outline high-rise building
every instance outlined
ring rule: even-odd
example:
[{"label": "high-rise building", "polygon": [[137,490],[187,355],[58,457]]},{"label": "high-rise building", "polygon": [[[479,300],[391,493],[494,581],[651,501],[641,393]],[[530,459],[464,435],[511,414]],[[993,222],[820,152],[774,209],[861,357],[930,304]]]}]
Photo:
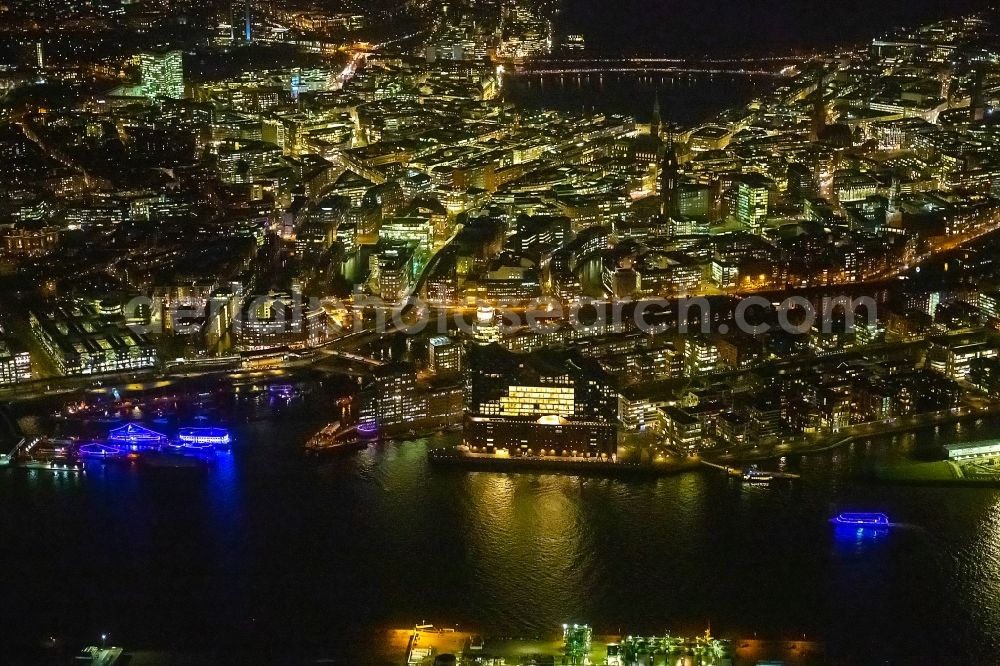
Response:
[{"label": "high-rise building", "polygon": [[745,229],[754,233],[759,233],[768,214],[769,194],[769,181],[759,174],[746,174],[739,177],[736,182],[737,189],[736,198],[736,214],[738,220]]},{"label": "high-rise building", "polygon": [[416,389],[416,373],[412,364],[402,363],[377,368],[374,374],[374,387],[371,393],[372,412],[379,427],[395,426],[421,418],[422,416]]},{"label": "high-rise building", "polygon": [[234,42],[241,41],[251,43],[253,34],[252,27],[253,14],[252,11],[252,0],[232,0],[231,5],[231,14],[232,38]]},{"label": "high-rise building", "polygon": [[428,348],[430,369],[437,374],[456,373],[461,371],[462,348],[458,341],[447,336],[434,336],[429,341]]},{"label": "high-rise building", "polygon": [[970,104],[970,114],[969,121],[973,123],[982,121],[985,116],[984,78],[985,76],[984,69],[981,63],[977,63],[973,72],[973,77]]},{"label": "high-rise building", "polygon": [[811,169],[806,165],[799,162],[792,162],[787,169],[787,188],[790,196],[797,201],[799,201],[816,195],[815,184],[815,178]]},{"label": "high-rise building", "polygon": [[185,90],[183,68],[183,53],[177,50],[164,52],[149,52],[140,54],[140,62],[142,78],[142,90],[145,95],[152,98],[163,97],[176,99],[184,97]]},{"label": "high-rise building", "polygon": [[678,219],[680,215],[678,190],[679,186],[679,168],[676,149],[671,137],[665,151],[661,167],[660,180],[661,214],[665,219]]},{"label": "high-rise building", "polygon": [[815,142],[819,140],[823,132],[826,127],[827,117],[825,96],[826,74],[825,69],[821,68],[817,71],[817,77],[816,88],[812,97],[812,110],[810,139]]}]

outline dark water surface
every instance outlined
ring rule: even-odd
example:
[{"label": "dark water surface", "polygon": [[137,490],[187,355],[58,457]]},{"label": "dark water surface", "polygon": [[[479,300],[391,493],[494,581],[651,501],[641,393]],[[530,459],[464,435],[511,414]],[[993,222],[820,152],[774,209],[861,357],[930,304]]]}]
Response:
[{"label": "dark water surface", "polygon": [[708,120],[726,109],[744,106],[757,95],[771,89],[779,81],[775,78],[738,76],[720,74],[642,75],[623,73],[546,76],[523,73],[504,77],[504,97],[521,108],[538,109],[555,109],[568,112],[600,112],[630,116],[644,123],[649,123],[655,99],[659,95],[663,119],[685,126],[694,125]]},{"label": "dark water surface", "polygon": [[[270,651],[294,658],[349,655],[353,645],[379,628],[425,621],[487,627],[494,633],[531,634],[579,620],[609,631],[700,631],[709,621],[715,634],[822,638],[831,653],[861,664],[884,658],[903,663],[994,663],[1000,637],[1000,491],[887,486],[868,483],[857,476],[877,460],[934,456],[941,443],[1000,434],[1000,422],[897,436],[787,463],[801,471],[805,479],[790,489],[742,488],[712,474],[693,474],[650,481],[622,481],[549,475],[468,473],[429,467],[425,452],[449,437],[374,446],[354,456],[320,463],[304,458],[297,448],[314,426],[294,408],[275,419],[241,425],[235,450],[208,465],[174,468],[110,464],[91,466],[82,477],[0,469],[0,628],[19,645],[53,634],[84,640],[109,630],[118,642],[133,647]],[[884,510],[902,526],[875,540],[835,534],[827,520],[832,511],[849,509]]]},{"label": "dark water surface", "polygon": [[990,3],[982,0],[799,0],[562,0],[563,10],[556,22],[563,31],[583,34],[591,51],[604,54],[694,56],[709,55],[714,56],[776,53],[861,43],[886,34],[895,26],[912,26],[986,9]]}]

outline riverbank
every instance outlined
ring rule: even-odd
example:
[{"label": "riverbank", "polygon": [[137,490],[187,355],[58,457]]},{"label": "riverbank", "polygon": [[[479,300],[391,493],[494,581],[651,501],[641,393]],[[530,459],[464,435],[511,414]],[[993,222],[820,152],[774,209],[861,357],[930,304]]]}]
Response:
[{"label": "riverbank", "polygon": [[571,474],[581,476],[590,476],[620,478],[649,478],[674,475],[696,470],[701,467],[700,460],[695,458],[672,459],[667,461],[644,464],[601,460],[523,457],[502,457],[480,454],[466,453],[455,448],[435,449],[428,452],[428,459],[433,465],[457,467],[478,471],[499,472],[527,471]]},{"label": "riverbank", "polygon": [[[787,457],[825,453],[870,437],[922,430],[971,419],[985,418],[1000,415],[1000,405],[991,404],[980,408],[968,407],[896,419],[891,422],[856,425],[822,436],[805,436],[764,447],[716,455],[708,454],[698,457],[678,457],[643,463],[582,459],[522,457],[506,457],[472,453],[456,448],[435,449],[428,452],[428,461],[437,466],[462,468],[475,471],[498,472],[526,471],[589,476],[631,478],[651,478],[681,474],[704,468],[703,462],[716,466],[739,468],[746,465]],[[893,483],[929,483],[953,485],[1000,485],[1000,474],[995,479],[952,475],[945,466],[930,473],[904,473],[897,471],[890,474],[873,475],[873,479]],[[940,465],[949,465],[945,460]]]},{"label": "riverbank", "polygon": [[987,418],[1000,415],[1000,404],[991,404],[981,408],[962,408],[912,416],[888,422],[870,423],[847,427],[835,433],[814,437],[803,436],[793,440],[775,444],[768,448],[760,447],[744,451],[715,456],[707,455],[705,459],[718,464],[728,465],[752,463],[778,459],[790,455],[806,455],[829,452],[860,440],[872,437],[916,431],[973,419]]}]

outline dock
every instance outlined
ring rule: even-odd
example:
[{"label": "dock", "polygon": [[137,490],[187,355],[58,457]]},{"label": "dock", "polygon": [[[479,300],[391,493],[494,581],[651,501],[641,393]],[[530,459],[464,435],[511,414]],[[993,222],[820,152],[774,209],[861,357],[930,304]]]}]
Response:
[{"label": "dock", "polygon": [[428,452],[428,459],[434,465],[459,467],[474,471],[480,471],[504,473],[523,472],[557,473],[581,476],[620,478],[651,478],[674,475],[698,469],[698,464],[693,458],[661,463],[649,463],[613,462],[609,460],[574,458],[512,456],[501,456],[463,452],[453,449],[436,449]]}]

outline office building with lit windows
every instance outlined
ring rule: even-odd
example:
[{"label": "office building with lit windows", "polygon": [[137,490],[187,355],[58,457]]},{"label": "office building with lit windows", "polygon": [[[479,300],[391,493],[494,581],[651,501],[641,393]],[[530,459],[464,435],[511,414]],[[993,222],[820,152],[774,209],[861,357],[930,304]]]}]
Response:
[{"label": "office building with lit windows", "polygon": [[498,345],[472,346],[469,350],[467,384],[467,413],[464,431],[465,443],[475,450],[519,456],[546,456],[610,458],[617,453],[617,394],[609,379],[596,363],[574,351],[517,354],[504,350]]},{"label": "office building with lit windows", "polygon": [[438,374],[459,373],[462,368],[462,348],[460,343],[456,340],[447,336],[434,336],[428,341],[428,358],[430,370]]},{"label": "office building with lit windows", "polygon": [[136,370],[154,367],[157,361],[155,346],[147,335],[128,328],[120,313],[102,312],[90,304],[78,301],[64,301],[44,307],[37,307],[29,311],[28,321],[36,338],[63,375],[83,375]]},{"label": "office building with lit windows", "polygon": [[185,91],[183,67],[183,55],[181,51],[174,50],[165,52],[149,52],[143,53],[139,56],[142,80],[141,87],[144,95],[153,98],[161,97],[177,99],[184,97]]},{"label": "office building with lit windows", "polygon": [[463,387],[451,377],[439,378],[418,385],[415,365],[404,362],[384,365],[375,369],[370,380],[361,391],[358,430],[363,436],[372,437],[408,433],[416,430],[437,429],[460,424],[463,413]]},{"label": "office building with lit windows", "polygon": [[327,341],[329,336],[326,311],[319,307],[311,306],[302,300],[301,293],[272,292],[266,295],[246,298],[240,307],[238,315],[232,323],[238,350],[242,352],[253,352],[279,348],[300,349],[315,347]]},{"label": "office building with lit windows", "polygon": [[745,174],[737,179],[736,184],[737,189],[736,196],[736,216],[741,225],[748,231],[755,233],[759,233],[768,214],[769,198],[769,180],[758,174]]},{"label": "office building with lit windows", "polygon": [[416,389],[416,371],[412,364],[401,363],[378,368],[374,371],[371,386],[367,389],[363,401],[361,426],[382,429],[418,420],[423,416],[419,398]]},{"label": "office building with lit windows", "polygon": [[0,385],[11,384],[31,380],[31,360],[29,352],[21,347],[13,338],[7,335],[2,327],[0,327]]}]

